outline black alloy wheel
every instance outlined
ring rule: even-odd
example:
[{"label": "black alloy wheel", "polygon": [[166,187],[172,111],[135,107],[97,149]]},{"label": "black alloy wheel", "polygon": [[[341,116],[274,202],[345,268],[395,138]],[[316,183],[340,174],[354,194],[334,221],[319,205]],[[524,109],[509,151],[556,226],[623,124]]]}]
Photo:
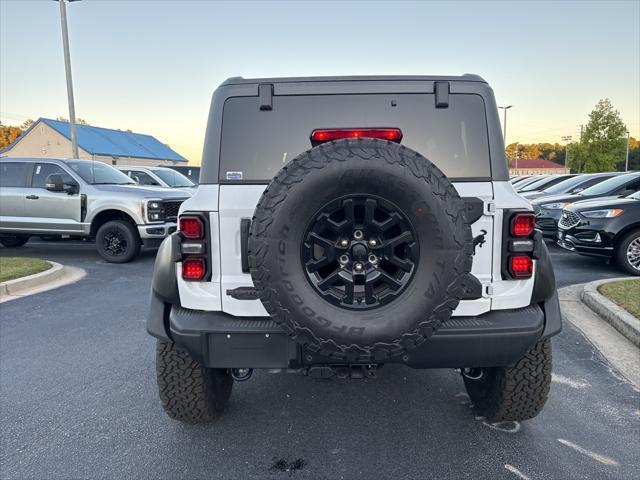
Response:
[{"label": "black alloy wheel", "polygon": [[348,195],[327,204],[318,211],[305,233],[302,248],[302,261],[307,278],[324,299],[337,306],[350,309],[371,309],[385,305],[397,298],[410,282],[419,260],[417,237],[413,227],[401,210],[387,200],[371,195]]}]

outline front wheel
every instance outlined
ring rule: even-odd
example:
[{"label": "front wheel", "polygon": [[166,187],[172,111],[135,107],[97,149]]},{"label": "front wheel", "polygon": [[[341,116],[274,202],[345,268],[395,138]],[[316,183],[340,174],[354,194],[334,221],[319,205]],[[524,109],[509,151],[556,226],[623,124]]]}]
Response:
[{"label": "front wheel", "polygon": [[640,275],[640,229],[637,229],[628,233],[621,239],[616,252],[616,258],[618,265],[630,274],[638,276]]},{"label": "front wheel", "polygon": [[113,263],[125,263],[130,261],[137,256],[140,250],[140,240],[139,235],[134,225],[126,221],[120,220],[115,220],[107,222],[100,227],[96,234],[96,244],[99,255],[108,262]]},{"label": "front wheel", "polygon": [[8,248],[15,248],[20,247],[27,243],[30,237],[27,235],[2,235],[0,238],[0,244]]},{"label": "front wheel", "polygon": [[551,343],[549,339],[538,341],[513,367],[495,367],[483,369],[477,369],[464,377],[465,386],[476,411],[490,421],[520,421],[532,418],[541,412],[546,402],[550,390],[552,359]]},{"label": "front wheel", "polygon": [[209,422],[220,415],[230,397],[233,385],[233,379],[229,370],[205,368],[198,362],[185,350],[179,347],[172,342],[158,341],[156,351],[156,362],[157,382],[162,406],[169,417],[183,422],[192,424]]}]

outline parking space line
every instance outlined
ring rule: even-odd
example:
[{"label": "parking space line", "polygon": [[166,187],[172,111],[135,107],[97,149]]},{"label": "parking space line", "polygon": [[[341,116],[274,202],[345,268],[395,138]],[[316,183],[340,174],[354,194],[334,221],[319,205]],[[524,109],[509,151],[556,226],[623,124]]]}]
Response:
[{"label": "parking space line", "polygon": [[559,438],[558,442],[575,450],[605,465],[613,466],[617,466],[620,464],[613,459],[608,457],[588,450],[567,440]]}]

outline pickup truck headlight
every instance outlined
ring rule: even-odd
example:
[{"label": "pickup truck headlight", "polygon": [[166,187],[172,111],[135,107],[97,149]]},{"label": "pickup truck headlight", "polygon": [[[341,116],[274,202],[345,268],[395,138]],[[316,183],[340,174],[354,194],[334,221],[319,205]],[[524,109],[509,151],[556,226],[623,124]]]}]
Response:
[{"label": "pickup truck headlight", "polygon": [[616,217],[622,213],[623,209],[598,209],[600,210],[595,210],[580,212],[584,217],[591,218],[611,218]]},{"label": "pickup truck headlight", "polygon": [[156,200],[148,200],[146,204],[146,220],[150,222],[155,222],[164,221],[165,217],[164,207],[162,201]]}]

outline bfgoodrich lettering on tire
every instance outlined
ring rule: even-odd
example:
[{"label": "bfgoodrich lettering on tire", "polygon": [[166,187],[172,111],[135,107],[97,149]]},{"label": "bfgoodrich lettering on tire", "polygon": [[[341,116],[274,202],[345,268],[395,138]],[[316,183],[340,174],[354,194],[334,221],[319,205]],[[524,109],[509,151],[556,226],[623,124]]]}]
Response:
[{"label": "bfgoodrich lettering on tire", "polygon": [[252,220],[249,244],[251,275],[267,311],[290,335],[310,350],[339,361],[378,361],[408,352],[428,339],[457,306],[464,291],[457,281],[472,268],[472,232],[465,218],[464,203],[443,173],[423,156],[401,145],[377,139],[347,139],[323,144],[300,155],[281,170],[262,195]]}]

